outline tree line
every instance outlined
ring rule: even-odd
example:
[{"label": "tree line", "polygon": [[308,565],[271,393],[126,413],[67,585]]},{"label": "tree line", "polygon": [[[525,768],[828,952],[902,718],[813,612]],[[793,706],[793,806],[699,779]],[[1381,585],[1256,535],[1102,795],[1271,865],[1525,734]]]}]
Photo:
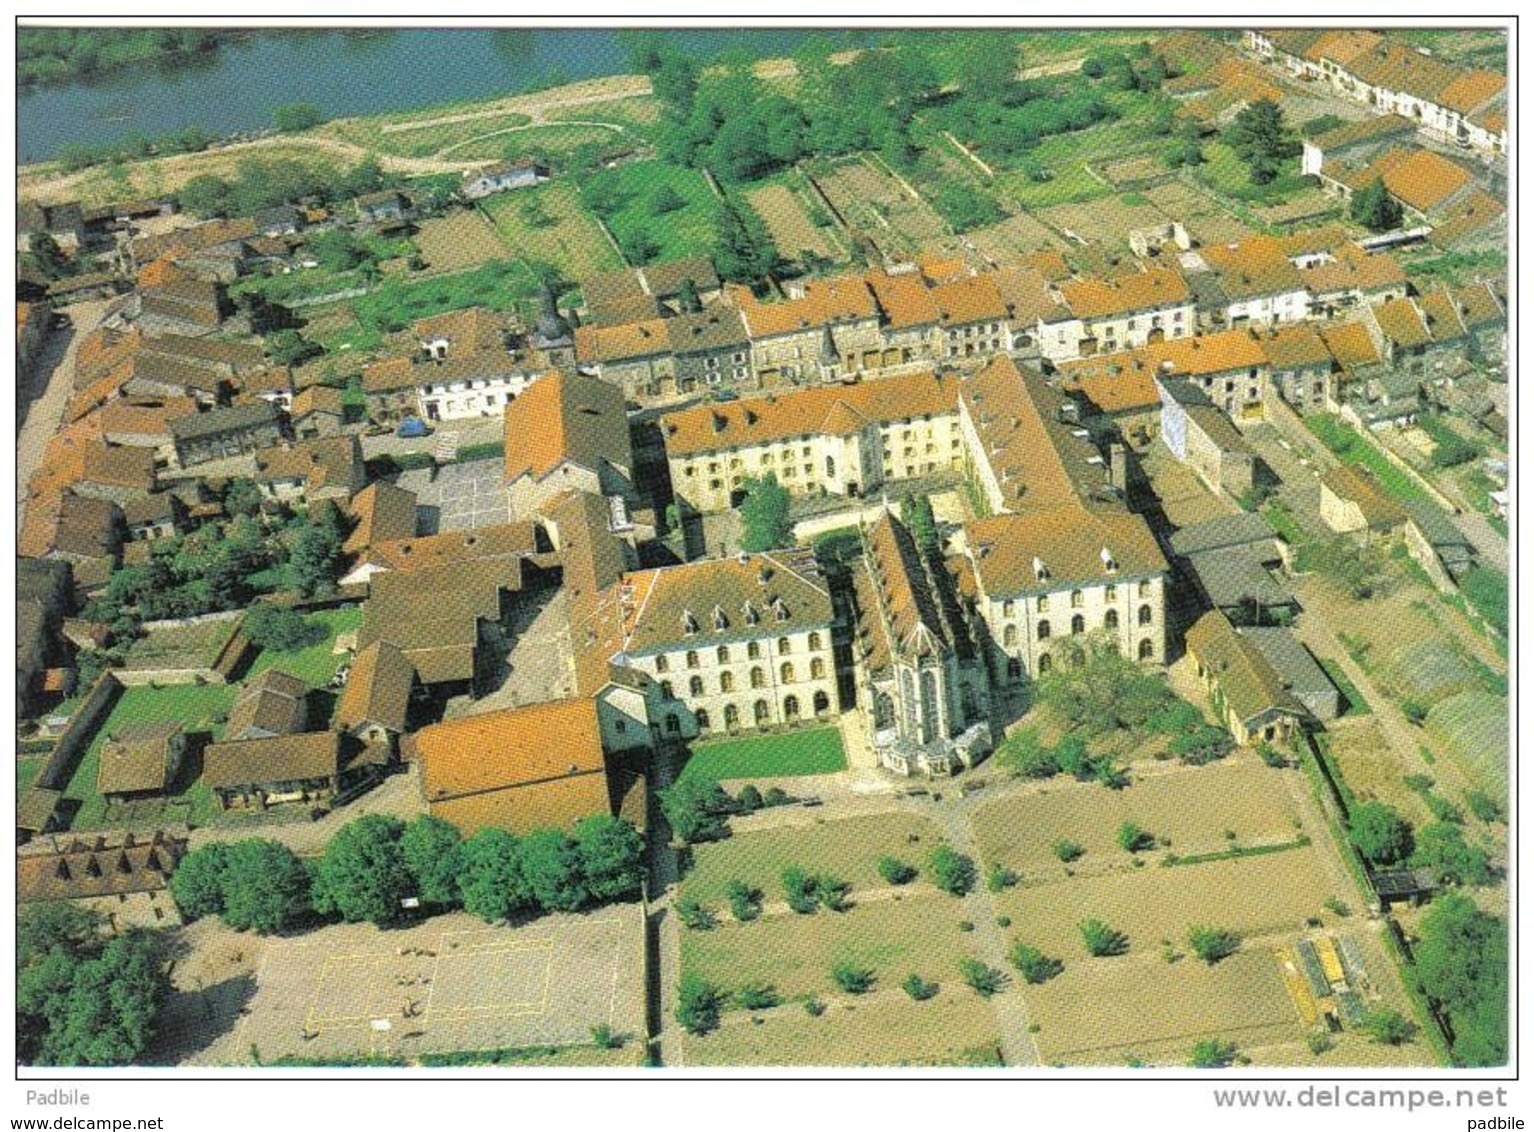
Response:
[{"label": "tree line", "polygon": [[637,896],[644,876],[643,838],[631,823],[603,814],[583,819],[572,832],[546,828],[520,837],[499,828],[484,828],[466,839],[452,823],[427,814],[409,821],[373,813],[341,827],[319,858],[301,859],[280,842],[262,839],[210,844],[181,858],[169,888],[184,918],[192,920],[216,914],[232,928],[270,934],[329,919],[390,925],[416,914],[462,909],[491,923],[520,914],[567,911]]}]

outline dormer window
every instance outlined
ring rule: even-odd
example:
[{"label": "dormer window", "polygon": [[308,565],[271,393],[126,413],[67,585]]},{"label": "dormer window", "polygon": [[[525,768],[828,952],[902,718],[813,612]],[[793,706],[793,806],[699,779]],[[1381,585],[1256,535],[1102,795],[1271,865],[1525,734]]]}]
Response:
[{"label": "dormer window", "polygon": [[697,619],[693,613],[689,610],[684,610],[682,617],[683,627],[684,634],[691,635],[699,632],[699,624]]},{"label": "dormer window", "polygon": [[1100,552],[1100,558],[1104,569],[1107,573],[1112,574],[1117,572],[1118,565],[1108,548],[1103,547]]},{"label": "dormer window", "polygon": [[772,600],[772,609],[775,617],[778,622],[784,622],[788,620],[790,612],[780,596],[775,596]]},{"label": "dormer window", "polygon": [[1034,556],[1032,562],[1034,572],[1036,580],[1041,582],[1049,579],[1049,573],[1045,565],[1039,557]]},{"label": "dormer window", "polygon": [[743,606],[742,609],[745,620],[748,625],[755,625],[759,623],[760,619],[760,613],[751,602],[747,601]]},{"label": "dormer window", "polygon": [[716,604],[712,613],[712,623],[715,631],[721,631],[728,628],[728,620],[721,606]]}]

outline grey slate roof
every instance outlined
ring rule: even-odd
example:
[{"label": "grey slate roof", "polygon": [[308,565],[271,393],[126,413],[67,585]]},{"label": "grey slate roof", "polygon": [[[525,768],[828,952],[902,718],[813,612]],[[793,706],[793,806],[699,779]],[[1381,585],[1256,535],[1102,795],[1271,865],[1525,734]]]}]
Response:
[{"label": "grey slate roof", "polygon": [[1292,694],[1318,719],[1324,722],[1335,718],[1341,711],[1338,690],[1310,652],[1289,629],[1281,627],[1247,627],[1239,630],[1282,677]]},{"label": "grey slate roof", "polygon": [[188,415],[168,422],[170,431],[175,440],[197,439],[274,423],[277,418],[277,408],[263,399],[251,402]]}]

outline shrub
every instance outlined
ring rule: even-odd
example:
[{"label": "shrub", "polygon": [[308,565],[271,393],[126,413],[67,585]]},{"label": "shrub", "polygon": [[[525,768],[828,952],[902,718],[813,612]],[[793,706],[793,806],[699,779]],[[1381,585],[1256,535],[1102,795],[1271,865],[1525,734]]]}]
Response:
[{"label": "shrub", "polygon": [[746,922],[756,919],[760,914],[761,893],[739,880],[732,880],[727,884],[726,893],[733,917],[740,922]]},{"label": "shrub", "polygon": [[801,869],[793,866],[783,870],[781,877],[787,903],[794,912],[802,914],[811,914],[816,910],[818,902],[814,888],[814,880]]},{"label": "shrub", "polygon": [[987,872],[987,889],[992,892],[999,892],[1016,884],[1018,878],[1014,872],[1000,863],[994,863]]},{"label": "shrub", "polygon": [[720,997],[717,988],[694,975],[684,976],[679,987],[679,1001],[675,1016],[679,1024],[689,1033],[696,1035],[706,1034],[719,1025]]},{"label": "shrub", "polygon": [[1240,947],[1240,936],[1235,932],[1206,925],[1193,925],[1188,932],[1188,943],[1193,953],[1210,965],[1214,964],[1233,953]]},{"label": "shrub", "polygon": [[812,883],[812,890],[816,899],[830,911],[843,911],[847,907],[846,896],[851,886],[847,882],[828,874],[822,874],[815,877]]},{"label": "shrub", "polygon": [[1005,738],[998,748],[996,756],[999,763],[1010,768],[1018,776],[1028,778],[1048,778],[1057,773],[1060,768],[1053,753],[1042,742],[1037,728],[1023,728]]},{"label": "shrub", "polygon": [[990,967],[978,960],[970,958],[959,960],[958,966],[961,976],[968,985],[984,998],[988,998],[999,992],[1005,984],[1006,978],[1003,972]]},{"label": "shrub", "polygon": [[764,805],[768,807],[775,807],[790,804],[793,799],[779,787],[770,787],[763,796]]},{"label": "shrub", "polygon": [[685,927],[694,930],[711,930],[716,924],[716,920],[712,912],[695,899],[687,898],[680,901],[677,906],[678,917]]},{"label": "shrub", "polygon": [[248,640],[258,648],[283,652],[299,650],[324,638],[326,631],[322,625],[310,622],[296,610],[276,606],[266,602],[258,602],[247,612],[241,627]]},{"label": "shrub", "polygon": [[1479,790],[1474,790],[1467,794],[1465,798],[1466,804],[1474,816],[1480,821],[1489,823],[1504,820],[1504,812],[1501,803],[1487,794]]},{"label": "shrub", "polygon": [[874,973],[868,969],[849,962],[842,962],[833,967],[831,973],[833,981],[842,991],[853,994],[863,994],[871,989],[875,981]]},{"label": "shrub", "polygon": [[1416,1030],[1416,1026],[1397,1010],[1389,1009],[1369,1010],[1361,1026],[1375,1043],[1397,1046],[1411,1040]]},{"label": "shrub", "polygon": [[963,920],[959,922],[958,927],[961,932],[969,933],[974,931],[975,927],[973,921]]},{"label": "shrub", "polygon": [[1095,957],[1104,957],[1122,955],[1128,950],[1128,938],[1122,933],[1113,929],[1103,921],[1094,918],[1079,923],[1079,929],[1085,946],[1089,954]]},{"label": "shrub", "polygon": [[1371,801],[1358,806],[1351,815],[1349,838],[1361,854],[1374,864],[1392,864],[1409,856],[1413,848],[1412,827],[1385,803]]},{"label": "shrub", "polygon": [[1330,1050],[1334,1044],[1330,1035],[1324,1029],[1310,1032],[1306,1039],[1307,1046],[1312,1054],[1319,1056]]},{"label": "shrub", "polygon": [[807,1014],[812,1017],[818,1017],[823,1014],[826,1008],[822,1002],[814,997],[805,1002],[804,1007]]},{"label": "shrub", "polygon": [[1084,849],[1079,843],[1066,839],[1059,839],[1052,843],[1051,849],[1057,858],[1062,862],[1068,864],[1077,860],[1084,854]]},{"label": "shrub", "polygon": [[1265,765],[1276,768],[1283,768],[1289,765],[1288,757],[1269,743],[1263,742],[1258,745],[1257,750],[1258,755]]},{"label": "shrub", "polygon": [[590,1034],[594,1045],[601,1049],[615,1049],[621,1047],[622,1039],[614,1033],[610,1025],[602,1023],[594,1025],[590,1028]]},{"label": "shrub", "polygon": [[775,989],[769,985],[751,985],[738,989],[735,996],[737,1004],[743,1008],[753,1010],[773,1008],[783,1001]]},{"label": "shrub", "polygon": [[1190,1054],[1190,1066],[1197,1068],[1226,1068],[1236,1059],[1237,1051],[1235,1044],[1214,1039],[1205,1039],[1195,1044]]},{"label": "shrub", "polygon": [[973,889],[976,878],[976,869],[972,859],[955,851],[951,846],[941,845],[931,856],[930,867],[934,881],[941,889],[955,896],[963,896]]},{"label": "shrub", "polygon": [[1225,757],[1233,747],[1233,739],[1225,729],[1209,724],[1201,724],[1191,731],[1174,736],[1168,745],[1168,750],[1188,765],[1201,766]]},{"label": "shrub", "polygon": [[1136,853],[1153,847],[1155,843],[1155,838],[1132,822],[1126,821],[1116,830],[1115,839],[1120,848],[1131,853]]},{"label": "shrub", "polygon": [[883,856],[876,865],[880,876],[887,882],[893,885],[902,885],[908,883],[916,877],[917,869],[908,863],[891,856]]},{"label": "shrub", "polygon": [[761,809],[764,804],[762,796],[756,787],[748,784],[740,792],[737,799],[738,805],[743,812],[749,813]]},{"label": "shrub", "polygon": [[912,972],[902,984],[902,988],[913,1000],[918,1002],[930,999],[937,993],[938,989],[936,984],[927,983],[919,974]]},{"label": "shrub", "polygon": [[1012,966],[1017,969],[1027,983],[1033,985],[1041,984],[1058,975],[1063,969],[1063,963],[1059,960],[1047,956],[1037,948],[1023,943],[1016,943],[1009,952],[1008,959]]}]

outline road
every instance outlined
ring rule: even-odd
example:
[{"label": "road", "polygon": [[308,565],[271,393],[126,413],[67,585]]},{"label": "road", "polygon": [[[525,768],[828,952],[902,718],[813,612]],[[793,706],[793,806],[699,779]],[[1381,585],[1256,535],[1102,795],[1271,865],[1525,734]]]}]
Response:
[{"label": "road", "polygon": [[42,393],[29,404],[18,432],[17,449],[18,531],[24,521],[27,484],[40,466],[48,443],[56,433],[73,391],[74,359],[79,341],[98,325],[106,310],[116,300],[100,300],[61,308],[60,313],[67,315],[71,323],[70,328],[52,331],[34,372],[33,387],[43,386]]}]

